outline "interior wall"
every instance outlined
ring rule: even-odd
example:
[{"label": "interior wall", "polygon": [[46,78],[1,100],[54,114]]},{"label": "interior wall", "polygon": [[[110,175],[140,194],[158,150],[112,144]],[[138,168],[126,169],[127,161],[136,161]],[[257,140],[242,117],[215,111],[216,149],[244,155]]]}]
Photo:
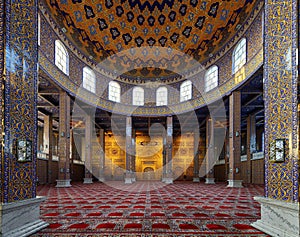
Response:
[{"label": "interior wall", "polygon": [[[264,160],[262,157],[261,159],[255,160],[245,161],[241,162],[241,168],[242,180],[246,183],[260,184],[264,184]],[[260,127],[256,129],[256,152],[262,152],[262,138],[264,131],[264,127]],[[246,142],[245,144],[244,143],[245,147],[247,146]],[[251,164],[248,163],[250,162]]]},{"label": "interior wall", "polygon": [[104,175],[106,180],[123,180],[126,166],[125,161],[125,137],[119,136],[115,136],[111,134],[106,134],[105,137],[105,160]]},{"label": "interior wall", "polygon": [[226,174],[225,164],[220,164],[222,165],[215,165],[214,168],[214,173],[215,181],[218,182],[226,182],[228,178]]},{"label": "interior wall", "polygon": [[[151,143],[149,137],[145,135],[136,135],[136,164],[137,180],[153,179],[160,180],[162,176],[163,156],[162,157],[163,145],[162,137],[152,137]],[[194,136],[191,132],[174,138],[173,147],[173,158],[172,162],[173,170],[173,174],[176,180],[193,180],[194,164],[193,160],[194,156]],[[112,179],[115,180],[123,180],[126,165],[125,160],[126,155],[125,148],[125,137],[117,137],[111,134],[105,136],[105,178],[108,180]],[[205,141],[200,137],[199,154],[199,168],[202,164],[202,161],[205,155]],[[149,170],[153,169],[154,173],[144,174],[145,169]]]},{"label": "interior wall", "polygon": [[264,159],[260,159],[258,160],[252,160],[252,177],[251,179],[253,184],[264,184]]},{"label": "interior wall", "polygon": [[137,180],[148,180],[146,179],[155,180],[162,180],[163,164],[163,154],[162,156],[163,148],[163,138],[158,136],[151,136],[151,141],[149,136],[141,135],[136,137],[136,164]]},{"label": "interior wall", "polygon": [[[152,137],[152,143],[149,143],[149,136],[136,136],[136,162],[137,180],[153,179],[160,180],[162,173],[162,148],[162,137]],[[173,172],[175,180],[192,180],[193,176],[194,162],[193,164],[194,150],[194,138],[193,134],[184,134],[174,138],[173,151]],[[116,138],[112,135],[106,135],[105,139],[105,169],[104,171],[106,180],[123,180],[125,167],[125,137],[118,137]],[[264,162],[263,158],[258,160],[251,160],[251,183],[256,184],[264,184]],[[37,166],[38,184],[44,184],[48,182],[47,172],[48,168],[48,160],[42,159],[38,159]],[[214,166],[215,181],[220,182],[227,182],[227,177],[226,170],[224,164]],[[74,164],[73,167],[72,181],[82,181],[84,176],[84,166],[79,164]],[[203,161],[206,151],[205,142],[205,138],[200,137],[199,144],[199,170],[203,165]],[[58,161],[52,161],[52,177],[50,183],[55,183],[58,176]],[[241,171],[243,180],[247,180],[246,178],[248,170],[247,166],[247,162],[242,162]],[[154,169],[154,174],[152,173],[145,174],[142,172],[146,169]]]},{"label": "interior wall", "polygon": [[39,159],[37,161],[37,170],[38,184],[45,184],[49,181],[46,180],[48,179],[47,177],[48,161],[49,160],[45,160]]},{"label": "interior wall", "polygon": [[[257,160],[253,160],[249,161],[251,162],[251,183],[254,184],[264,184],[264,159],[261,159]],[[215,180],[217,182],[226,182],[228,178],[225,172],[225,164],[221,164],[223,165],[218,165],[214,166],[214,170]],[[246,162],[242,162],[241,167],[242,180],[246,183],[245,180],[247,180],[247,173],[248,171],[247,166],[247,162],[245,161]]]},{"label": "interior wall", "polygon": [[[253,168],[250,167],[252,166],[249,166],[249,162],[253,162],[251,161],[247,161],[249,160],[241,162],[240,170],[241,176],[242,181],[243,179],[243,183],[249,183],[249,180],[250,172],[252,172]],[[249,169],[251,168],[251,170]]]},{"label": "interior wall", "polygon": [[38,130],[38,133],[37,144],[38,142],[37,147],[38,151],[42,151],[43,145],[43,127],[38,127],[37,132]]},{"label": "interior wall", "polygon": [[76,182],[82,182],[84,179],[84,175],[85,169],[84,165],[80,164],[73,164],[73,168],[71,176],[71,181]]},{"label": "interior wall", "polygon": [[179,180],[191,180],[193,179],[194,167],[194,136],[192,133],[182,134],[180,134],[182,135],[174,138],[173,151],[173,171],[174,179]]},{"label": "interior wall", "polygon": [[[51,168],[52,172],[51,179],[52,180],[48,181],[48,169],[49,161],[45,159],[38,159],[37,162],[37,170],[38,184],[55,183],[58,178],[58,162],[56,161],[52,161],[51,164]],[[80,164],[73,164],[73,168],[71,176],[71,181],[74,182],[83,181],[84,175],[84,165]]]}]

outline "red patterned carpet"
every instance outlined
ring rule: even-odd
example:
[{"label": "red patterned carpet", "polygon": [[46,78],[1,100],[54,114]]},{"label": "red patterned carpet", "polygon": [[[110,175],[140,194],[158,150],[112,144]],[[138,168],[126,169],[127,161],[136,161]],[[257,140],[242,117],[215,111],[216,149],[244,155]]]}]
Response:
[{"label": "red patterned carpet", "polygon": [[159,182],[140,182],[130,185],[126,185],[121,182],[113,182],[115,188],[101,183],[87,184],[75,183],[71,188],[57,188],[47,185],[38,187],[38,196],[47,196],[47,200],[41,206],[42,219],[49,223],[49,227],[32,236],[70,236],[74,237],[111,236],[144,236],[191,236],[255,236],[268,236],[249,225],[260,217],[260,205],[253,200],[253,196],[263,195],[263,186],[250,185],[244,188],[226,188],[226,184],[206,185],[202,183],[179,182],[166,186]]}]

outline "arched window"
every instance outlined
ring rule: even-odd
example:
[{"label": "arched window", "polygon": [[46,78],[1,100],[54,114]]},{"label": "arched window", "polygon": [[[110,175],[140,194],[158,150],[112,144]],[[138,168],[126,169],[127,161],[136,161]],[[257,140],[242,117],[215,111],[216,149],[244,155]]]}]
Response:
[{"label": "arched window", "polygon": [[192,98],[192,82],[189,80],[188,80],[184,82],[180,85],[180,102],[186,101]]},{"label": "arched window", "polygon": [[121,90],[119,83],[118,83],[114,81],[110,81],[109,84],[109,89],[108,94],[109,100],[116,102],[120,102],[120,98]]},{"label": "arched window", "polygon": [[246,62],[246,38],[242,38],[236,46],[233,52],[232,61],[232,71],[234,75]]},{"label": "arched window", "polygon": [[56,40],[55,43],[55,65],[63,72],[68,75],[69,73],[69,57],[66,49],[62,42],[58,40]]},{"label": "arched window", "polygon": [[156,106],[160,106],[167,105],[168,103],[168,89],[165,87],[159,87],[156,91]]},{"label": "arched window", "polygon": [[212,66],[206,71],[205,76],[204,86],[205,92],[207,92],[214,88],[218,86],[218,68],[215,64],[214,66]]},{"label": "arched window", "polygon": [[133,88],[132,101],[133,105],[144,105],[144,89],[140,87],[135,87]]},{"label": "arched window", "polygon": [[95,74],[92,69],[91,69],[88,67],[84,67],[83,70],[83,87],[91,92],[95,93],[96,91],[96,81]]}]

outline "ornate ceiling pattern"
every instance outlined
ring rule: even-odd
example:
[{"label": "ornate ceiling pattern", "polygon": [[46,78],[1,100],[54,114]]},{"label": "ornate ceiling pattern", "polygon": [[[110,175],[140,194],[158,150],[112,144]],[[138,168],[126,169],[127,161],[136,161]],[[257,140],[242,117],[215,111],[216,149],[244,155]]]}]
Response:
[{"label": "ornate ceiling pattern", "polygon": [[[44,0],[50,13],[58,25],[66,30],[65,35],[84,55],[93,60],[96,64],[108,58],[112,65],[120,65],[126,71],[125,75],[129,77],[157,78],[162,77],[174,76],[173,67],[191,68],[195,66],[192,60],[196,60],[200,63],[211,57],[224,47],[234,37],[250,15],[260,0],[177,0],[154,0],[150,1],[140,0],[107,0],[103,1],[85,0]],[[169,57],[165,55],[160,55],[160,50],[153,50],[155,57],[149,52],[149,48],[164,47],[168,49],[170,53]],[[117,57],[110,57],[126,50],[130,52]],[[182,57],[183,53],[191,57]],[[136,48],[144,48],[137,51]],[[177,55],[176,51],[182,53]]]}]

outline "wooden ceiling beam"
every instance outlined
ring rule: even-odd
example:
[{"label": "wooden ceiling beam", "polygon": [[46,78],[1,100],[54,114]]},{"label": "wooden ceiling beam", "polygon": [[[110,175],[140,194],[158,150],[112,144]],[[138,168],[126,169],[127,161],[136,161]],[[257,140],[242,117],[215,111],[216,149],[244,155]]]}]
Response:
[{"label": "wooden ceiling beam", "polygon": [[263,93],[260,93],[258,94],[248,101],[242,105],[242,107],[245,106],[249,106],[249,104],[250,104],[259,98],[262,94]]}]

